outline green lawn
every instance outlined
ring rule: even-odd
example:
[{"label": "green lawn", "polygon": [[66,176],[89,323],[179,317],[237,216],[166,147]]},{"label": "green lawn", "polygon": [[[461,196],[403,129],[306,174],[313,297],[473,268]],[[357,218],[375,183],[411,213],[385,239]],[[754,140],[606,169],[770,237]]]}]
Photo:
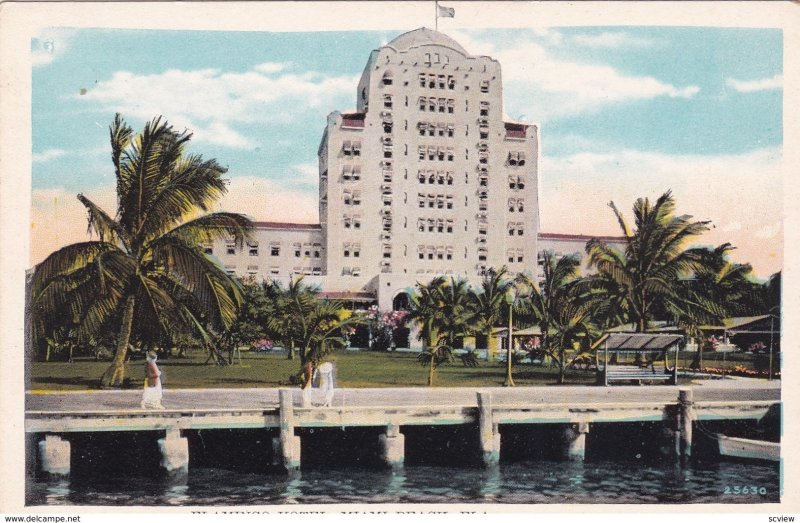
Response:
[{"label": "green lawn", "polygon": [[[223,367],[204,363],[206,355],[198,353],[186,358],[170,358],[158,362],[166,374],[166,388],[289,387],[289,377],[299,370],[299,360],[287,360],[284,354],[243,354],[242,363]],[[426,386],[427,372],[416,360],[416,354],[387,352],[336,352],[326,359],[337,364],[337,386],[354,388],[375,387]],[[79,359],[72,363],[60,362],[34,362],[31,371],[31,390],[75,390],[99,388],[99,379],[109,362]],[[485,362],[474,368],[466,368],[457,357],[454,363],[438,368],[433,385],[444,387],[502,386],[505,376],[505,364]],[[548,385],[556,382],[556,370],[528,365],[520,365],[515,368],[514,378],[517,385]],[[126,364],[126,376],[130,379],[129,388],[139,388],[144,378],[144,362],[134,361]],[[594,384],[594,372],[569,371],[568,384]]]},{"label": "green lawn", "polygon": [[[186,358],[171,358],[159,361],[160,367],[165,371],[167,388],[281,387],[290,385],[288,378],[299,370],[299,360],[287,360],[285,355],[243,353],[241,364],[222,367],[204,363],[207,355],[197,352]],[[417,354],[389,352],[347,352],[330,354],[326,360],[336,362],[338,386],[354,388],[377,387],[411,387],[426,386],[427,372],[416,360]],[[58,362],[34,362],[31,371],[31,390],[78,390],[99,388],[99,378],[110,363],[79,358],[74,363]],[[434,385],[441,387],[484,387],[501,386],[505,377],[505,364],[480,361],[479,367],[467,368],[456,357],[454,362],[437,370]],[[515,366],[514,378],[516,385],[551,385],[556,383],[557,369],[522,364]],[[732,371],[737,365],[752,368],[752,356],[743,354],[727,354],[724,362],[721,354],[704,355],[703,364],[705,368]],[[144,361],[134,361],[127,364],[126,375],[130,380],[128,388],[139,388],[144,378]],[[567,376],[567,384],[593,384],[595,379],[594,371],[569,370]],[[694,354],[682,353],[678,363],[681,368],[688,368]]]}]

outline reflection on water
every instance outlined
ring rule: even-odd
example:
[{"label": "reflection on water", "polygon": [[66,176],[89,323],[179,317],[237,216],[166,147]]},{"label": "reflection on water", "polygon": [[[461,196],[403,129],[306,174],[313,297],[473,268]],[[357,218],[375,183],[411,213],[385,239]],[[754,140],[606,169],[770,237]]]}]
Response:
[{"label": "reflection on water", "polygon": [[[780,476],[778,465],[729,462],[681,467],[670,464],[647,464],[608,461],[587,462],[537,462],[504,463],[492,469],[415,466],[396,471],[346,469],[305,471],[290,476],[262,473],[246,473],[210,468],[193,468],[183,484],[157,483],[146,477],[124,478],[79,478],[51,481],[28,479],[27,500],[28,505],[222,505],[361,503],[515,503],[524,504],[547,503],[766,503],[779,501]],[[725,494],[727,486],[731,491],[735,486],[764,487],[766,493]]]}]

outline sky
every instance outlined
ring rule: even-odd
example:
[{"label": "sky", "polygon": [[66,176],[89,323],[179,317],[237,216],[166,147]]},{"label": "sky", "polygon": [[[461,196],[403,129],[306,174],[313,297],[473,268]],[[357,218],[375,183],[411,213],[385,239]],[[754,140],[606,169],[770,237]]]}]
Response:
[{"label": "sky", "polygon": [[[782,268],[783,35],[780,29],[617,26],[515,29],[443,29],[472,55],[490,55],[501,63],[504,86],[504,113],[508,119],[537,123],[541,134],[540,195],[541,231],[596,235],[617,235],[621,232],[608,203],[613,201],[632,222],[632,203],[641,196],[653,200],[667,190],[674,192],[678,212],[711,222],[711,230],[698,239],[698,244],[712,246],[727,242],[734,244],[733,261],[752,263],[756,276],[765,278]],[[371,52],[412,27],[390,31],[315,32],[246,32],[49,28],[32,40],[32,163],[31,265],[65,244],[86,240],[86,213],[75,197],[80,191],[113,214],[116,201],[107,130],[117,111],[137,130],[155,115],[164,115],[174,127],[193,131],[190,150],[228,166],[229,190],[218,209],[245,213],[257,220],[317,223],[317,149],[329,112],[354,109],[357,81]]]}]

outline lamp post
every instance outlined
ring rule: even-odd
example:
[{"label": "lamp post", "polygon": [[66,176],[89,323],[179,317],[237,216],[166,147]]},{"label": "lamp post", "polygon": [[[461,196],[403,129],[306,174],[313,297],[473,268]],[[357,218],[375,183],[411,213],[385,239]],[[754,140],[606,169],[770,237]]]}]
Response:
[{"label": "lamp post", "polygon": [[506,302],[509,306],[509,320],[507,338],[507,369],[506,378],[503,387],[513,387],[515,386],[512,375],[512,358],[513,336],[513,324],[512,326],[513,309],[514,303],[516,299],[517,291],[514,286],[510,286],[505,297]]}]

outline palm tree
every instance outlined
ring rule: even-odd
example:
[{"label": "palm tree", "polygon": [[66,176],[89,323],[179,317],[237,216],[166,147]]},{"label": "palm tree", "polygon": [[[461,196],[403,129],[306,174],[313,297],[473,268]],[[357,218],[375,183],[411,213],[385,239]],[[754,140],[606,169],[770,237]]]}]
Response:
[{"label": "palm tree", "polygon": [[597,268],[598,274],[593,277],[595,286],[606,289],[609,301],[616,308],[609,313],[633,323],[637,332],[644,332],[654,318],[656,309],[661,308],[673,316],[682,316],[691,311],[693,315],[712,316],[714,312],[706,309],[703,304],[693,302],[679,292],[678,280],[680,276],[690,274],[702,264],[702,258],[695,249],[684,250],[685,242],[707,230],[707,221],[691,221],[691,216],[674,216],[675,202],[669,190],[653,204],[646,198],[640,198],[634,203],[635,230],[631,230],[613,202],[609,203],[624,234],[625,249],[622,251],[597,239],[589,240],[586,248],[589,258],[589,265]]},{"label": "palm tree", "polygon": [[450,361],[453,349],[458,339],[472,333],[476,316],[466,280],[447,279],[441,276],[434,279],[427,285],[418,283],[416,290],[410,297],[410,307],[409,318],[420,326],[420,337],[423,341],[424,350],[418,360],[429,368],[428,385],[433,385],[434,372],[439,366]]},{"label": "palm tree", "polygon": [[492,330],[501,320],[505,306],[505,300],[509,289],[513,282],[506,278],[508,271],[505,266],[498,270],[490,269],[484,275],[479,289],[472,292],[472,300],[474,304],[476,319],[476,331],[483,333],[487,341],[487,352],[491,352],[492,337]]},{"label": "palm tree", "polygon": [[108,328],[119,330],[113,362],[100,380],[103,387],[117,387],[123,384],[125,359],[131,339],[152,340],[188,333],[207,336],[206,325],[222,330],[232,325],[242,300],[239,284],[200,250],[200,245],[221,237],[232,237],[241,245],[248,232],[251,222],[241,214],[225,213],[202,214],[226,192],[225,169],[214,160],[204,160],[198,155],[184,153],[192,134],[176,131],[158,116],[148,123],[136,137],[118,113],[110,129],[112,156],[117,185],[117,213],[113,218],[81,193],[78,198],[88,211],[89,230],[98,236],[98,240],[69,245],[55,252],[36,267],[32,283],[32,309],[34,313],[34,328],[41,327],[49,316],[67,313],[79,320],[78,335],[85,338]]},{"label": "palm tree", "polygon": [[280,283],[273,281],[267,284],[266,292],[271,304],[269,318],[267,324],[271,337],[288,348],[288,359],[294,359],[296,351],[297,340],[302,336],[299,331],[300,325],[296,319],[310,313],[313,309],[317,300],[318,288],[306,285],[302,276],[296,279],[291,278],[285,289]]},{"label": "palm tree", "polygon": [[566,370],[582,355],[581,351],[574,351],[576,345],[588,347],[588,340],[597,333],[596,316],[602,309],[600,301],[603,296],[592,288],[590,282],[579,277],[580,258],[577,254],[557,258],[553,251],[548,250],[543,252],[543,278],[539,283],[523,275],[519,278],[520,287],[525,291],[518,307],[517,317],[524,321],[532,322],[539,327],[541,334],[540,351],[551,358],[556,363],[559,372],[558,384],[564,383]]},{"label": "palm tree", "polygon": [[291,281],[285,290],[277,283],[270,284],[268,294],[273,301],[272,308],[266,327],[270,336],[289,347],[290,354],[297,350],[300,358],[300,373],[303,377],[302,382],[303,387],[308,385],[313,374],[313,369],[326,354],[346,345],[345,331],[364,320],[356,316],[349,315],[342,301],[327,301],[319,298],[317,288],[304,285],[302,277]]}]

